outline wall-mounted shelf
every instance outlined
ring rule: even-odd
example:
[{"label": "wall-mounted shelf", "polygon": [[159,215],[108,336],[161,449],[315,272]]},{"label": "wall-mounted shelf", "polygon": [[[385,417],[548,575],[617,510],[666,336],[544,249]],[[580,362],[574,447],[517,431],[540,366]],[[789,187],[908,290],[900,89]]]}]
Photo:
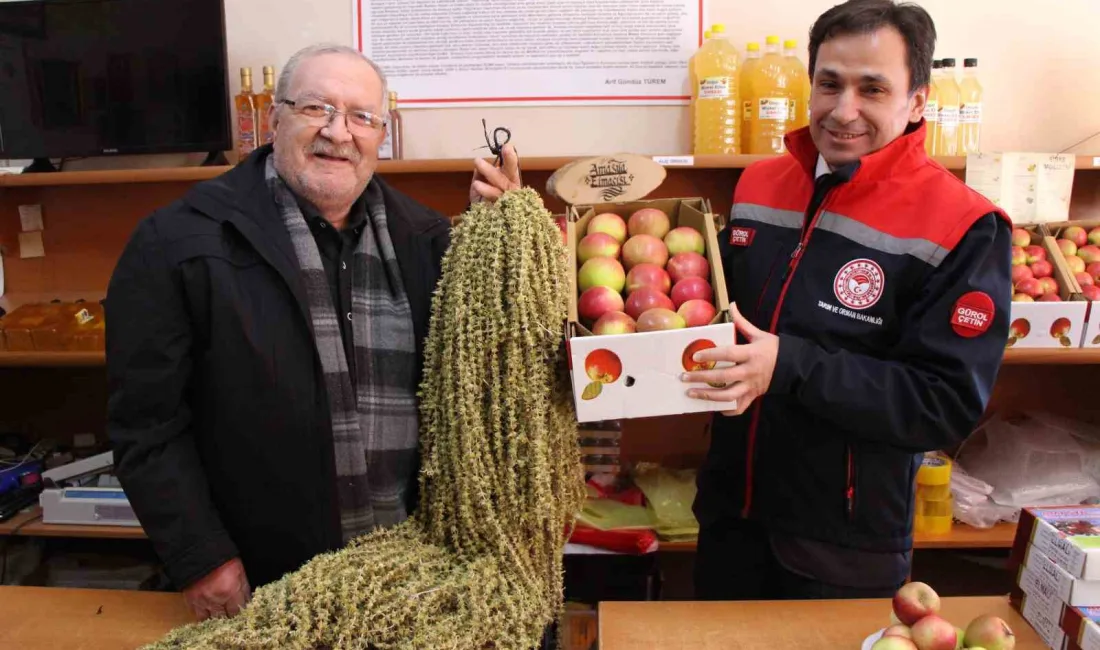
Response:
[{"label": "wall-mounted shelf", "polygon": [[[1003,522],[987,529],[981,529],[957,522],[949,533],[942,535],[933,535],[918,533],[914,535],[914,549],[1006,548],[1011,548],[1014,542],[1017,525]],[[661,543],[660,548],[661,552],[695,552],[698,544],[694,541],[682,542]]]}]

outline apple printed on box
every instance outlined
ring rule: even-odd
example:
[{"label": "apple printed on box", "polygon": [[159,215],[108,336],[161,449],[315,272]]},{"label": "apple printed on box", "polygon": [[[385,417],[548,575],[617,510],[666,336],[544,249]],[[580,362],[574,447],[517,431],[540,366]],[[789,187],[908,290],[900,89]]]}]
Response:
[{"label": "apple printed on box", "polygon": [[1010,327],[1006,346],[1020,348],[1079,348],[1084,334],[1089,306],[1079,295],[1080,287],[1069,270],[1070,266],[1056,240],[1045,234],[1038,225],[1027,228],[1016,228],[1013,233],[1012,270],[1014,293],[1009,316]]}]

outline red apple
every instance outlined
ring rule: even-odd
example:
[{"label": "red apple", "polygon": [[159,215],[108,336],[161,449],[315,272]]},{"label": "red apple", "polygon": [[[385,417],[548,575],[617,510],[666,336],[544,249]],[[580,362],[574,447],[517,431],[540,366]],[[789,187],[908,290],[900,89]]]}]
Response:
[{"label": "red apple", "polygon": [[622,247],[622,258],[627,271],[638,264],[647,263],[654,264],[663,268],[668,261],[668,252],[667,248],[662,240],[654,236],[646,234],[638,234],[630,237]]},{"label": "red apple", "polygon": [[659,307],[644,311],[637,321],[637,332],[648,332],[661,330],[680,329],[685,328],[686,324],[684,318],[674,311]]},{"label": "red apple", "polygon": [[1027,262],[1027,255],[1023,248],[1019,246],[1012,246],[1012,265],[1025,265]]},{"label": "red apple", "polygon": [[[1014,286],[1024,279],[1029,279],[1034,277],[1030,267],[1026,265],[1012,266],[1012,282]],[[629,287],[629,273],[626,280]]]},{"label": "red apple", "polygon": [[1083,259],[1075,255],[1065,258],[1070,271],[1075,274],[1086,271],[1086,264]]},{"label": "red apple", "polygon": [[1024,247],[1029,245],[1031,242],[1031,234],[1026,230],[1019,228],[1014,228],[1012,235],[1012,244],[1016,246]]},{"label": "red apple", "polygon": [[608,234],[614,238],[621,244],[627,239],[627,223],[618,215],[610,212],[597,215],[590,220],[585,234],[602,233]]},{"label": "red apple", "polygon": [[1080,286],[1091,285],[1095,284],[1094,277],[1085,272],[1080,272],[1075,274],[1075,278]]},{"label": "red apple", "polygon": [[687,277],[676,283],[673,287],[670,296],[677,309],[684,303],[689,300],[703,300],[709,302],[713,301],[714,295],[713,290],[708,281],[700,277]]},{"label": "red apple", "polygon": [[596,321],[592,328],[593,335],[610,335],[632,333],[636,331],[636,323],[631,317],[621,311],[607,311]]},{"label": "red apple", "polygon": [[1087,234],[1084,228],[1077,226],[1070,226],[1061,233],[1061,237],[1073,242],[1078,248],[1085,246],[1088,242]]},{"label": "red apple", "polygon": [[1026,337],[1030,331],[1030,325],[1029,321],[1023,318],[1018,318],[1010,324],[1010,336],[1018,339]]},{"label": "red apple", "polygon": [[1077,255],[1088,264],[1100,262],[1100,247],[1090,244],[1079,248]]},{"label": "red apple", "polygon": [[1058,293],[1046,293],[1038,299],[1038,302],[1058,302],[1062,301]]},{"label": "red apple", "polygon": [[681,226],[673,229],[665,236],[664,241],[671,255],[687,252],[694,252],[700,254],[705,254],[705,243],[702,234],[693,228]]},{"label": "red apple", "polygon": [[1083,286],[1081,293],[1088,301],[1095,301],[1100,300],[1100,286],[1096,285],[1090,285],[1086,286]]},{"label": "red apple", "polygon": [[1016,292],[1026,294],[1034,298],[1041,297],[1045,292],[1039,280],[1035,278],[1023,280],[1015,287]]},{"label": "red apple", "polygon": [[976,648],[980,647],[986,650],[1012,650],[1015,646],[1015,635],[1011,629],[1005,621],[995,616],[986,614],[977,617],[967,626],[963,646],[970,648]]},{"label": "red apple", "polygon": [[633,237],[640,234],[646,234],[662,240],[670,230],[670,218],[661,210],[654,208],[643,208],[633,213],[627,221],[629,237]]},{"label": "red apple", "polygon": [[1058,239],[1057,243],[1063,255],[1067,257],[1076,255],[1078,247],[1074,242],[1067,239]]},{"label": "red apple", "polygon": [[1048,261],[1042,260],[1031,262],[1030,267],[1034,277],[1039,278],[1048,277],[1053,274],[1053,265]]},{"label": "red apple", "polygon": [[706,279],[710,279],[710,269],[708,261],[703,255],[691,252],[677,254],[668,261],[667,269],[674,285],[684,278],[689,277],[700,277]]},{"label": "red apple", "polygon": [[957,632],[954,625],[936,614],[931,614],[922,618],[912,625],[911,632],[913,641],[920,650],[955,650],[957,643]]},{"label": "red apple", "polygon": [[1042,261],[1047,259],[1046,251],[1042,246],[1036,245],[1026,246],[1024,250],[1027,255],[1027,263],[1031,264],[1038,261]]},{"label": "red apple", "polygon": [[582,293],[578,301],[578,314],[584,323],[594,323],[608,312],[622,311],[624,307],[624,302],[620,293],[604,286],[595,286]]},{"label": "red apple", "polygon": [[1100,225],[1089,230],[1087,237],[1089,244],[1096,245],[1100,245]]},{"label": "red apple", "polygon": [[715,306],[710,301],[694,299],[683,302],[679,307],[677,311],[684,319],[688,327],[694,327],[707,325],[711,323],[717,313]]},{"label": "red apple", "polygon": [[1038,279],[1041,287],[1042,287],[1044,294],[1058,294],[1060,290],[1059,284],[1056,279],[1050,276],[1046,276]]},{"label": "red apple", "polygon": [[1100,279],[1100,262],[1088,263],[1084,271],[1090,275],[1093,276],[1094,280]]},{"label": "red apple", "polygon": [[666,295],[650,287],[644,287],[636,290],[629,295],[625,303],[625,309],[623,309],[629,316],[637,321],[642,314],[649,309],[658,308],[663,308],[671,311],[675,311],[675,306],[671,299]]},{"label": "red apple", "polygon": [[650,287],[667,295],[671,289],[671,280],[669,274],[662,267],[649,263],[642,263],[631,268],[626,277],[626,291],[627,295],[642,287]]},{"label": "red apple", "polygon": [[578,262],[582,265],[589,260],[598,257],[618,258],[620,248],[620,244],[613,236],[601,232],[597,232],[585,236],[577,245],[577,256]]},{"label": "red apple", "polygon": [[597,257],[589,260],[582,265],[578,275],[578,287],[581,293],[595,286],[605,286],[617,292],[621,292],[625,284],[626,275],[622,265],[616,259],[607,257]]},{"label": "red apple", "polygon": [[559,215],[555,217],[555,222],[559,228],[561,232],[562,238],[562,243],[567,245],[567,219],[565,215]]},{"label": "red apple", "polygon": [[604,349],[598,349],[589,353],[585,360],[586,375],[593,381],[607,384],[614,383],[622,374],[622,362],[614,352]]},{"label": "red apple", "polygon": [[871,646],[870,650],[919,650],[912,640],[898,636],[891,636],[887,637],[883,636]]},{"label": "red apple", "polygon": [[1013,296],[1012,301],[1017,302],[1033,302],[1036,300],[1028,294],[1022,293],[1015,293]]},{"label": "red apple", "polygon": [[892,607],[895,614],[901,623],[911,626],[924,617],[939,612],[941,603],[939,595],[927,584],[922,582],[908,582],[896,591],[892,601]]}]

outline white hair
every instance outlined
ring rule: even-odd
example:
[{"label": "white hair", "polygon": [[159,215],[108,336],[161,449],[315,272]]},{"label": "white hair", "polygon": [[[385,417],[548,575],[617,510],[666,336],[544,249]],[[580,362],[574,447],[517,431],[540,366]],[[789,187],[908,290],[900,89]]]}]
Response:
[{"label": "white hair", "polygon": [[329,54],[343,54],[358,58],[368,63],[380,78],[382,87],[381,108],[383,118],[388,114],[389,104],[389,98],[387,78],[381,68],[367,56],[358,50],[349,46],[331,43],[321,43],[305,47],[293,54],[285,64],[279,75],[274,97],[277,105],[281,105],[284,100],[288,99],[287,95],[292,77],[298,66],[302,61],[318,56]]}]

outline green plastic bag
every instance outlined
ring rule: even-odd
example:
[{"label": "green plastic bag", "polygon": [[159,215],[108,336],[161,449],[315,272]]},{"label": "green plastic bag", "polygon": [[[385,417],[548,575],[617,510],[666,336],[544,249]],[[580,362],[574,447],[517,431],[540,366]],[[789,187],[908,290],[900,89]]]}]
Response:
[{"label": "green plastic bag", "polygon": [[696,495],[696,472],[692,470],[674,470],[661,467],[653,463],[639,463],[635,468],[633,475],[634,483],[646,494],[647,508],[651,514],[653,526],[660,539],[664,541],[680,541],[697,539],[700,526],[692,511],[692,504]]}]

